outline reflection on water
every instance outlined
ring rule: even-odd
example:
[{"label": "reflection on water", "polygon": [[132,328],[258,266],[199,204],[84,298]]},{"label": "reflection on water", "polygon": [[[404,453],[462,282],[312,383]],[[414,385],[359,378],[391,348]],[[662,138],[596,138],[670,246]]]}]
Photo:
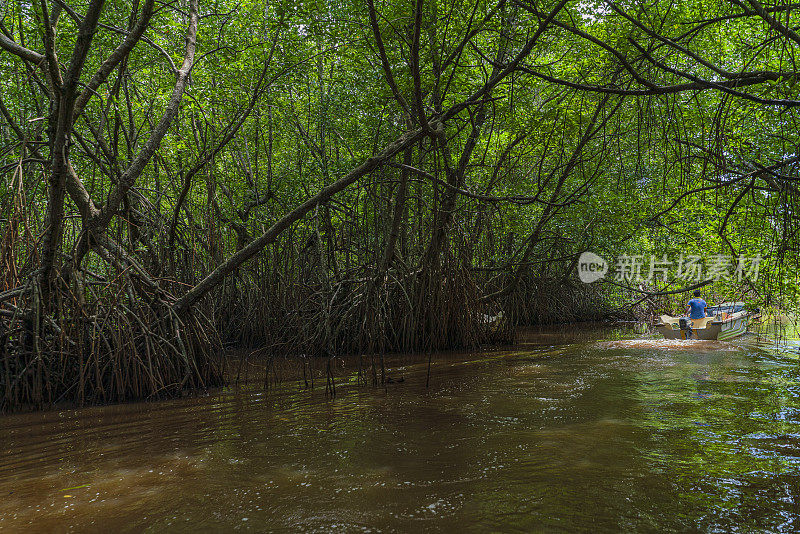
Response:
[{"label": "reflection on water", "polygon": [[252,387],[198,399],[12,416],[0,419],[0,528],[4,532],[53,531],[97,532],[294,531],[505,531],[797,531],[800,526],[800,392],[797,359],[743,339],[733,344],[635,339],[621,331],[573,331],[527,333],[519,346],[504,352],[434,357],[430,389],[425,389],[426,362],[402,359],[404,381],[382,388],[340,387],[334,400],[325,399],[323,387],[309,393],[293,381],[267,393]]}]

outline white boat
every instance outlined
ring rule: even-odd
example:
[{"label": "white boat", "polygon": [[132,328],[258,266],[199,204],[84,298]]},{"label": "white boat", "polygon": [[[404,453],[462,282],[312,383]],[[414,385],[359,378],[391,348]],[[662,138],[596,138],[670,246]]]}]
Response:
[{"label": "white boat", "polygon": [[744,309],[744,302],[727,302],[720,305],[706,308],[706,313],[712,315],[698,319],[690,319],[686,317],[674,317],[666,315],[660,316],[660,321],[654,325],[657,331],[661,333],[667,339],[729,340],[745,333],[750,320],[754,315],[754,313]]}]

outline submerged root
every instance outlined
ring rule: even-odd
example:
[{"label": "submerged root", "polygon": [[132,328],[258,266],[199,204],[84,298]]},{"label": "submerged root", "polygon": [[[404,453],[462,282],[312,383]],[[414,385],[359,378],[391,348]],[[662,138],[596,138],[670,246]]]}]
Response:
[{"label": "submerged root", "polygon": [[618,308],[609,301],[607,294],[602,292],[598,285],[585,284],[567,279],[560,279],[544,276],[537,276],[532,273],[521,279],[516,289],[505,298],[502,306],[517,325],[548,325],[562,323],[601,321],[611,319],[634,319],[629,311]]},{"label": "submerged root", "polygon": [[513,340],[513,325],[508,321],[487,323],[484,316],[497,314],[498,310],[479,303],[480,291],[469,271],[454,265],[441,277],[425,278],[418,273],[390,270],[377,285],[367,272],[363,276],[339,280],[325,280],[316,284],[285,283],[266,285],[233,281],[212,301],[221,303],[210,310],[220,331],[233,334],[226,339],[232,343],[262,347],[274,354],[304,354],[322,356],[353,354],[379,354],[387,352],[410,352],[474,347],[485,343],[501,343]]},{"label": "submerged root", "polygon": [[210,322],[202,316],[196,315],[181,319],[172,314],[164,301],[154,298],[148,302],[128,295],[122,283],[108,297],[84,304],[62,291],[57,296],[55,310],[42,311],[34,292],[29,290],[18,298],[16,306],[4,301],[0,318],[0,410],[9,411],[33,408],[38,409],[62,402],[78,405],[172,397],[223,384],[223,376],[217,356],[221,345]]}]

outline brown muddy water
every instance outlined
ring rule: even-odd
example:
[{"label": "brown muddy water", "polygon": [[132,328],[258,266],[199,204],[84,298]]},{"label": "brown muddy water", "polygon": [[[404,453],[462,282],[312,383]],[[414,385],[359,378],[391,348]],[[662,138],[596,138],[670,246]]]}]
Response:
[{"label": "brown muddy water", "polygon": [[202,398],[0,417],[0,531],[7,532],[583,532],[720,531],[798,532],[800,526],[800,373],[796,353],[771,349],[746,338],[735,343],[661,341],[618,330],[573,329],[533,334],[513,350],[434,356],[429,389],[425,387],[427,358],[396,360],[388,373],[405,381],[377,388],[345,384],[340,375],[336,399],[326,398],[322,381],[312,393],[291,380],[265,391],[254,384]]}]

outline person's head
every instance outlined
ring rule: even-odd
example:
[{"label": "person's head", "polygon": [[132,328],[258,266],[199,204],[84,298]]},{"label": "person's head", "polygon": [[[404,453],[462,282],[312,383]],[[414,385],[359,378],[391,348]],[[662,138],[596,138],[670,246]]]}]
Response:
[{"label": "person's head", "polygon": [[701,291],[699,290],[695,290],[693,294],[694,296],[699,298],[701,295]]}]

